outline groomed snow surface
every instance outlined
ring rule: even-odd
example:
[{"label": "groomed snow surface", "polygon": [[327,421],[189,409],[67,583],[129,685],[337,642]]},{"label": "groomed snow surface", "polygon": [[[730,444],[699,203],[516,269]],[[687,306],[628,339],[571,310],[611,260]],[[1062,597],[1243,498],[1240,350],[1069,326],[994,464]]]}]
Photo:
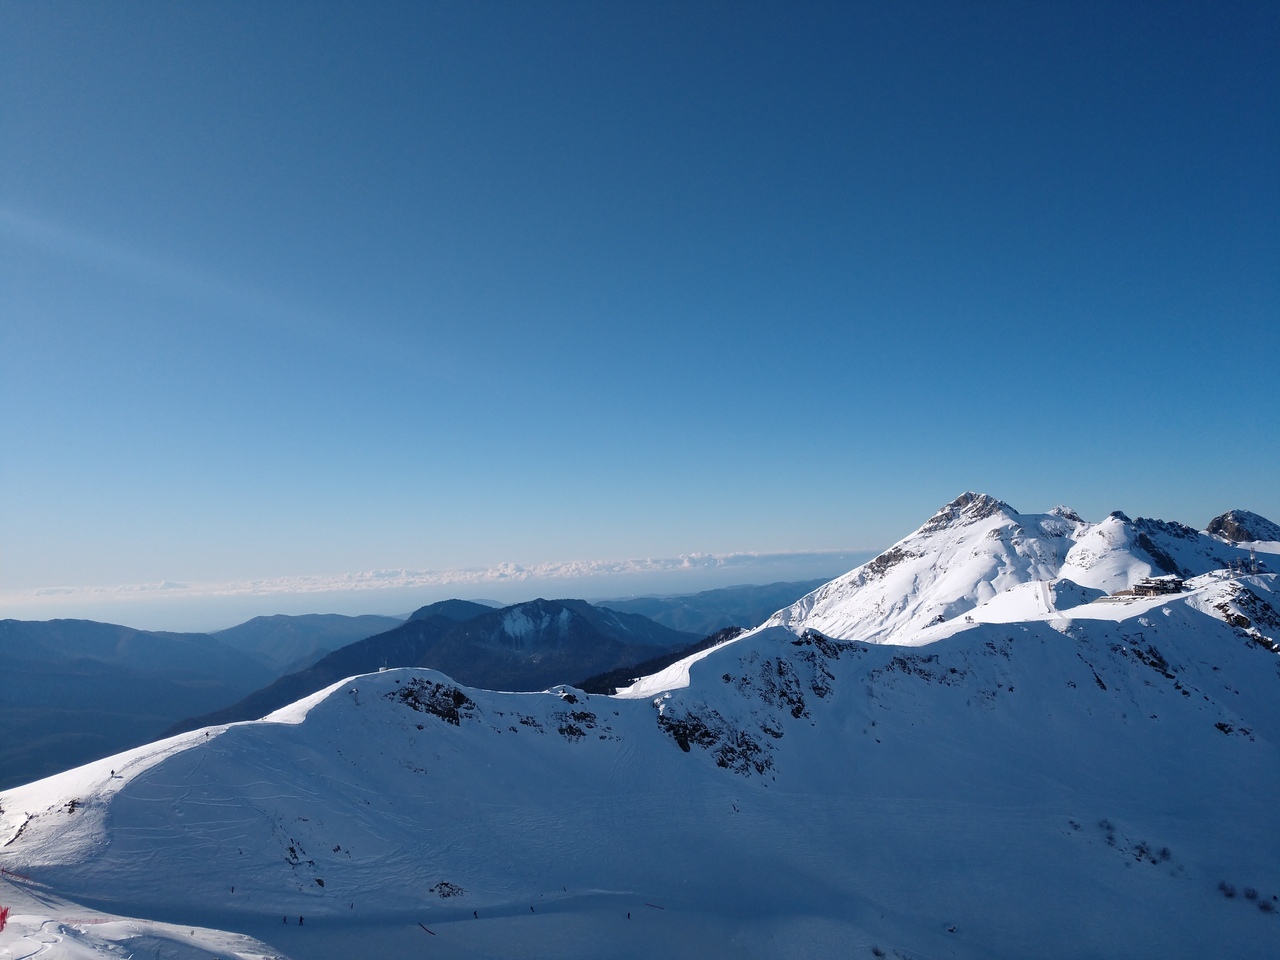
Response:
[{"label": "groomed snow surface", "polygon": [[[1153,532],[1145,543],[1195,573],[1183,594],[1097,604],[1100,588],[1062,575],[1077,544],[1091,544],[1089,569],[1153,572],[1149,555],[1125,520],[1089,526],[1055,512],[1036,520],[989,521],[1001,510],[971,497],[913,535],[910,552],[934,556],[897,600],[882,605],[876,638],[919,616],[925,621],[890,644],[813,632],[808,613],[839,619],[834,585],[800,616],[794,611],[611,699],[562,688],[534,695],[469,690],[430,670],[403,669],[352,678],[266,720],[200,731],[0,794],[0,906],[12,906],[0,957],[290,957],[296,960],[384,956],[511,957],[1209,957],[1272,958],[1280,938],[1280,835],[1271,810],[1280,787],[1277,577],[1193,571],[1189,559],[1218,548],[1184,536],[1180,554]],[[833,582],[858,609],[878,608],[846,581]],[[863,580],[878,591],[892,564]],[[930,605],[952,604],[940,623]]]},{"label": "groomed snow surface", "polygon": [[0,957],[22,960],[29,958],[66,958],[70,960],[96,960],[100,958],[131,958],[162,957],[166,960],[270,960],[281,956],[280,952],[245,935],[198,927],[126,918],[78,906],[22,878],[0,873],[0,902],[9,912],[0,935]]}]

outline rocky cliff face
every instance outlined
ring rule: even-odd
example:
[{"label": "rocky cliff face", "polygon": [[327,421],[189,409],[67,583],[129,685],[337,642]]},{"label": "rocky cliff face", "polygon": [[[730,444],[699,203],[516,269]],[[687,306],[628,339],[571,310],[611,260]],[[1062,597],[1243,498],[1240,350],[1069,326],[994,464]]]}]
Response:
[{"label": "rocky cliff face", "polygon": [[1280,525],[1249,511],[1243,510],[1232,510],[1212,519],[1206,528],[1206,532],[1228,541],[1237,542],[1280,542]]}]

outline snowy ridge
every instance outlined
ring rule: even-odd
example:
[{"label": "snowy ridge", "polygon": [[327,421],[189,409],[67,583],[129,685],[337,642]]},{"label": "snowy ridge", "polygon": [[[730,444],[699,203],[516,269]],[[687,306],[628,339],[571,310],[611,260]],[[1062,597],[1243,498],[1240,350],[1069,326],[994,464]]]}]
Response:
[{"label": "snowy ridge", "polygon": [[[348,681],[344,679],[331,684],[323,689],[272,712],[263,717],[261,722],[296,724],[303,722],[311,710],[326,699],[335,691],[342,687]],[[203,728],[207,730],[212,728]]]},{"label": "snowy ridge", "polygon": [[[1270,808],[1280,786],[1280,588],[1275,574],[1241,576],[1214,569],[1189,578],[1184,593],[1094,602],[1101,589],[1059,576],[1079,542],[1089,544],[1089,569],[1105,580],[1160,567],[1138,535],[1182,567],[1207,554],[1199,538],[1115,516],[1091,526],[1060,511],[1030,517],[976,496],[948,508],[903,542],[899,561],[864,573],[860,588],[876,592],[892,577],[911,588],[892,616],[927,619],[903,644],[836,638],[792,622],[762,628],[691,658],[626,697],[594,697],[566,687],[521,695],[469,689],[434,671],[406,668],[346,679],[274,721],[240,723],[163,742],[123,778],[127,755],[0,794],[0,868],[22,876],[29,894],[56,896],[106,914],[237,932],[296,960],[419,954],[425,946],[450,957],[908,956],[969,958],[1226,956],[1269,960],[1280,932],[1280,841]],[[969,597],[975,602],[930,625],[927,603]],[[117,956],[106,944],[47,956]],[[0,954],[19,942],[0,931]]]},{"label": "snowy ridge", "polygon": [[[296,725],[254,722],[170,745],[168,755],[122,785],[86,771],[3,794],[3,837],[25,828],[0,854],[0,863],[76,901],[119,914],[171,922],[194,913],[299,958],[359,955],[359,944],[409,949],[423,922],[451,955],[571,956],[723,953],[732,944],[779,956],[793,938],[812,956],[842,956],[879,945],[915,956],[1078,956],[1082,940],[1055,940],[1052,930],[1090,916],[1084,953],[1152,956],[1189,949],[1248,958],[1270,956],[1279,919],[1261,908],[1280,892],[1280,841],[1270,826],[1270,798],[1280,786],[1280,658],[1275,653],[1276,577],[1208,578],[1185,595],[1089,605],[1020,623],[942,624],[950,633],[918,649],[767,631],[717,648],[689,667],[690,685],[649,699],[594,698],[569,689],[518,695],[463,689],[436,672],[405,669],[353,678],[320,699]],[[78,818],[101,807],[106,833],[71,829]],[[1224,897],[1219,882],[1258,892],[1254,900]],[[1232,621],[1246,605],[1254,612],[1248,627]],[[932,879],[928,898],[917,896],[921,875]]]},{"label": "snowy ridge", "polygon": [[699,651],[674,663],[651,675],[640,678],[628,687],[618,689],[614,696],[623,699],[641,699],[651,697],[670,690],[689,686],[690,669],[693,665],[705,659],[715,651],[728,644],[733,643],[732,639],[722,644]]},{"label": "snowy ridge", "polygon": [[[814,629],[832,638],[880,643],[913,643],[912,636],[931,625],[965,615],[1024,584],[1067,580],[1076,586],[1112,593],[1148,576],[1170,574],[1186,577],[1206,573],[1247,557],[1249,552],[1180,524],[1141,518],[1135,521],[1118,512],[1093,525],[1065,506],[1044,514],[1020,514],[1009,505],[987,495],[968,492],[949,503],[920,528],[872,560],[824,586],[768,619],[763,627],[782,626],[797,634]],[[1070,592],[1073,602],[1083,595]]]}]

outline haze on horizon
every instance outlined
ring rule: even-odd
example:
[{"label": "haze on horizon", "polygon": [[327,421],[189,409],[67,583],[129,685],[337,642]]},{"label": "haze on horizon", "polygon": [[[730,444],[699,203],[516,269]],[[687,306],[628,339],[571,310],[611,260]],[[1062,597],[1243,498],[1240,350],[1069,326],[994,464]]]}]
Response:
[{"label": "haze on horizon", "polygon": [[[1280,7],[1271,3],[893,4],[530,4],[86,5],[52,2],[0,8],[0,616],[74,616],[84,598],[138,585],[332,582],[354,571],[540,570],[628,558],[757,557],[756,564],[669,566],[657,580],[550,577],[543,583],[595,597],[774,580],[889,545],[963,490],[983,490],[1029,512],[1065,503],[1093,521],[1116,509],[1200,526],[1231,507],[1280,519],[1280,441],[1273,368],[1280,340]],[[225,627],[238,618],[210,590],[142,595],[135,619]],[[269,613],[364,601],[377,592],[298,590],[271,593]],[[344,612],[404,612],[436,595],[404,594]]]}]

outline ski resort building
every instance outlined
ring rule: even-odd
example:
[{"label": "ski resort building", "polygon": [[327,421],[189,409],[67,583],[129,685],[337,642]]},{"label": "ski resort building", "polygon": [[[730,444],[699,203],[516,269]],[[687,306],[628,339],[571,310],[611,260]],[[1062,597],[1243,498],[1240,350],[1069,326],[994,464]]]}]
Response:
[{"label": "ski resort building", "polygon": [[1147,577],[1139,580],[1129,589],[1117,591],[1113,596],[1142,596],[1146,597],[1182,593],[1184,586],[1184,582],[1181,578],[1174,576],[1165,576],[1163,577]]}]

